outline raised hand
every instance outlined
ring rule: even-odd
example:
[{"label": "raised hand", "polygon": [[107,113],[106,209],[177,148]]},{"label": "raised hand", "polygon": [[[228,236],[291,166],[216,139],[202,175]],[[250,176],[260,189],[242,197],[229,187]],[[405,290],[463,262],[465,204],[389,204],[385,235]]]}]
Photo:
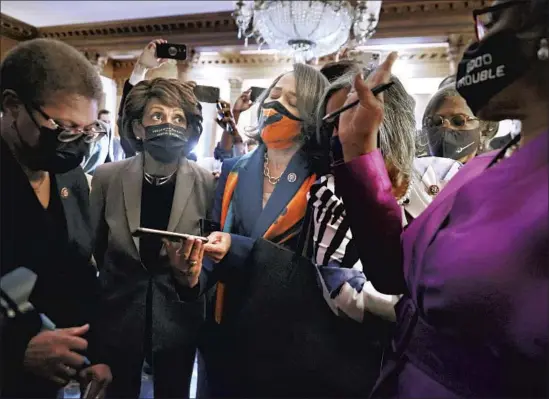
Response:
[{"label": "raised hand", "polygon": [[353,87],[346,100],[345,105],[359,99],[358,105],[344,112],[340,115],[338,131],[339,139],[342,145],[344,160],[348,162],[357,157],[376,150],[377,146],[377,135],[384,116],[384,108],[383,93],[374,96],[371,89],[379,85],[390,81],[392,67],[397,58],[397,53],[392,52],[382,64],[372,73],[368,77],[365,82],[360,73],[355,78]]},{"label": "raised hand", "polygon": [[248,89],[248,90],[242,93],[238,98],[235,103],[233,107],[233,114],[239,114],[251,108],[252,104],[251,97],[251,89]]},{"label": "raised hand", "polygon": [[148,69],[152,69],[157,68],[161,66],[169,60],[156,57],[156,46],[159,44],[163,44],[168,42],[162,39],[155,39],[146,46],[141,54],[138,59],[137,63],[144,68]]}]

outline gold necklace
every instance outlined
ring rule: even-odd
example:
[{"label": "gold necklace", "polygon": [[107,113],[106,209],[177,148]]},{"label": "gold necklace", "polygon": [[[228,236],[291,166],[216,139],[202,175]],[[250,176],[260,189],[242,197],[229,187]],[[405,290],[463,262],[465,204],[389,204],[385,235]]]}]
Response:
[{"label": "gold necklace", "polygon": [[266,177],[271,185],[276,185],[279,181],[282,175],[282,173],[280,176],[276,177],[271,177],[270,172],[268,164],[268,156],[266,152],[265,151],[264,160],[264,172],[263,170],[264,177]]}]

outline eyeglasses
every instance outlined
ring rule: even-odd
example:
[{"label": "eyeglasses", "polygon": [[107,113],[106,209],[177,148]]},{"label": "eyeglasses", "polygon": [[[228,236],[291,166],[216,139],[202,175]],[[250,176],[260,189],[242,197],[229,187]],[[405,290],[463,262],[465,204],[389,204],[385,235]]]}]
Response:
[{"label": "eyeglasses", "polygon": [[494,26],[501,17],[503,11],[508,8],[521,4],[528,3],[528,0],[512,0],[502,3],[489,7],[473,11],[473,14],[475,22],[475,27],[477,39],[480,41],[486,34],[489,29]]},{"label": "eyeglasses", "polygon": [[435,115],[426,118],[424,122],[424,126],[431,128],[432,127],[438,127],[442,126],[446,121],[451,125],[449,126],[459,129],[474,129],[478,128],[480,123],[478,118],[467,116],[469,115],[457,114],[447,118],[440,115]]},{"label": "eyeglasses", "polygon": [[46,119],[47,127],[53,130],[61,130],[57,137],[58,141],[65,143],[72,142],[84,136],[84,142],[89,144],[97,141],[107,134],[107,130],[101,122],[97,121],[94,122],[90,125],[83,128],[76,128],[68,127],[56,121],[43,111],[39,106],[34,105],[31,107],[41,114],[44,119]]}]

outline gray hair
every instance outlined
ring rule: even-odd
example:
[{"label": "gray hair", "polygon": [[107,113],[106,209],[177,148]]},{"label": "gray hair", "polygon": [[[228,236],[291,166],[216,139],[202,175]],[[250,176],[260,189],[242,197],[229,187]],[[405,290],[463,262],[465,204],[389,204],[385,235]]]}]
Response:
[{"label": "gray hair", "polygon": [[300,116],[302,129],[301,130],[301,138],[303,142],[306,142],[315,136],[316,130],[316,110],[319,99],[329,83],[327,79],[318,71],[314,68],[305,64],[294,64],[292,71],[284,73],[277,77],[270,86],[255,102],[259,103],[258,112],[258,127],[253,129],[257,136],[253,138],[262,141],[258,131],[263,119],[262,106],[269,96],[271,91],[277,84],[282,77],[289,73],[294,73],[296,84],[297,102],[297,106]]},{"label": "gray hair", "polygon": [[[433,116],[448,98],[457,97],[461,97],[461,96],[455,87],[455,82],[450,82],[449,85],[443,85],[433,96],[429,101],[424,112],[422,123],[422,130],[418,133],[417,142],[418,152],[428,152],[429,141],[426,129],[425,128],[426,119]],[[497,122],[486,121],[480,120],[480,124],[481,142],[480,147],[484,146],[488,140],[492,139],[497,133],[500,124]]]},{"label": "gray hair", "polygon": [[[391,80],[396,83],[386,91],[384,97],[384,106],[385,112],[383,121],[379,129],[379,142],[384,159],[393,166],[406,178],[411,178],[415,153],[415,145],[416,127],[414,113],[415,101],[407,92],[401,82],[396,76],[392,75]],[[355,66],[345,74],[331,84],[324,94],[317,110],[318,136],[331,136],[333,132],[323,131],[321,121],[325,115],[327,104],[330,98],[336,91],[353,86],[354,78],[360,70],[359,66]],[[374,70],[368,69],[363,69],[364,79]]]}]

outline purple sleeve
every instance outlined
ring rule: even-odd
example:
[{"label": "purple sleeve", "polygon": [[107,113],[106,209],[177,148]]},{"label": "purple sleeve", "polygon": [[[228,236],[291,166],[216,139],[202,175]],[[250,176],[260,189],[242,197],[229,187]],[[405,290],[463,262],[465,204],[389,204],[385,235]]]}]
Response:
[{"label": "purple sleeve", "polygon": [[342,196],[348,215],[353,236],[357,243],[357,247],[364,269],[364,273],[379,292],[387,294],[402,294],[405,290],[405,286],[403,274],[401,237],[402,229],[402,212],[392,193],[392,186],[380,150],[376,150],[342,165],[336,166],[334,170],[336,187],[337,192]]}]

